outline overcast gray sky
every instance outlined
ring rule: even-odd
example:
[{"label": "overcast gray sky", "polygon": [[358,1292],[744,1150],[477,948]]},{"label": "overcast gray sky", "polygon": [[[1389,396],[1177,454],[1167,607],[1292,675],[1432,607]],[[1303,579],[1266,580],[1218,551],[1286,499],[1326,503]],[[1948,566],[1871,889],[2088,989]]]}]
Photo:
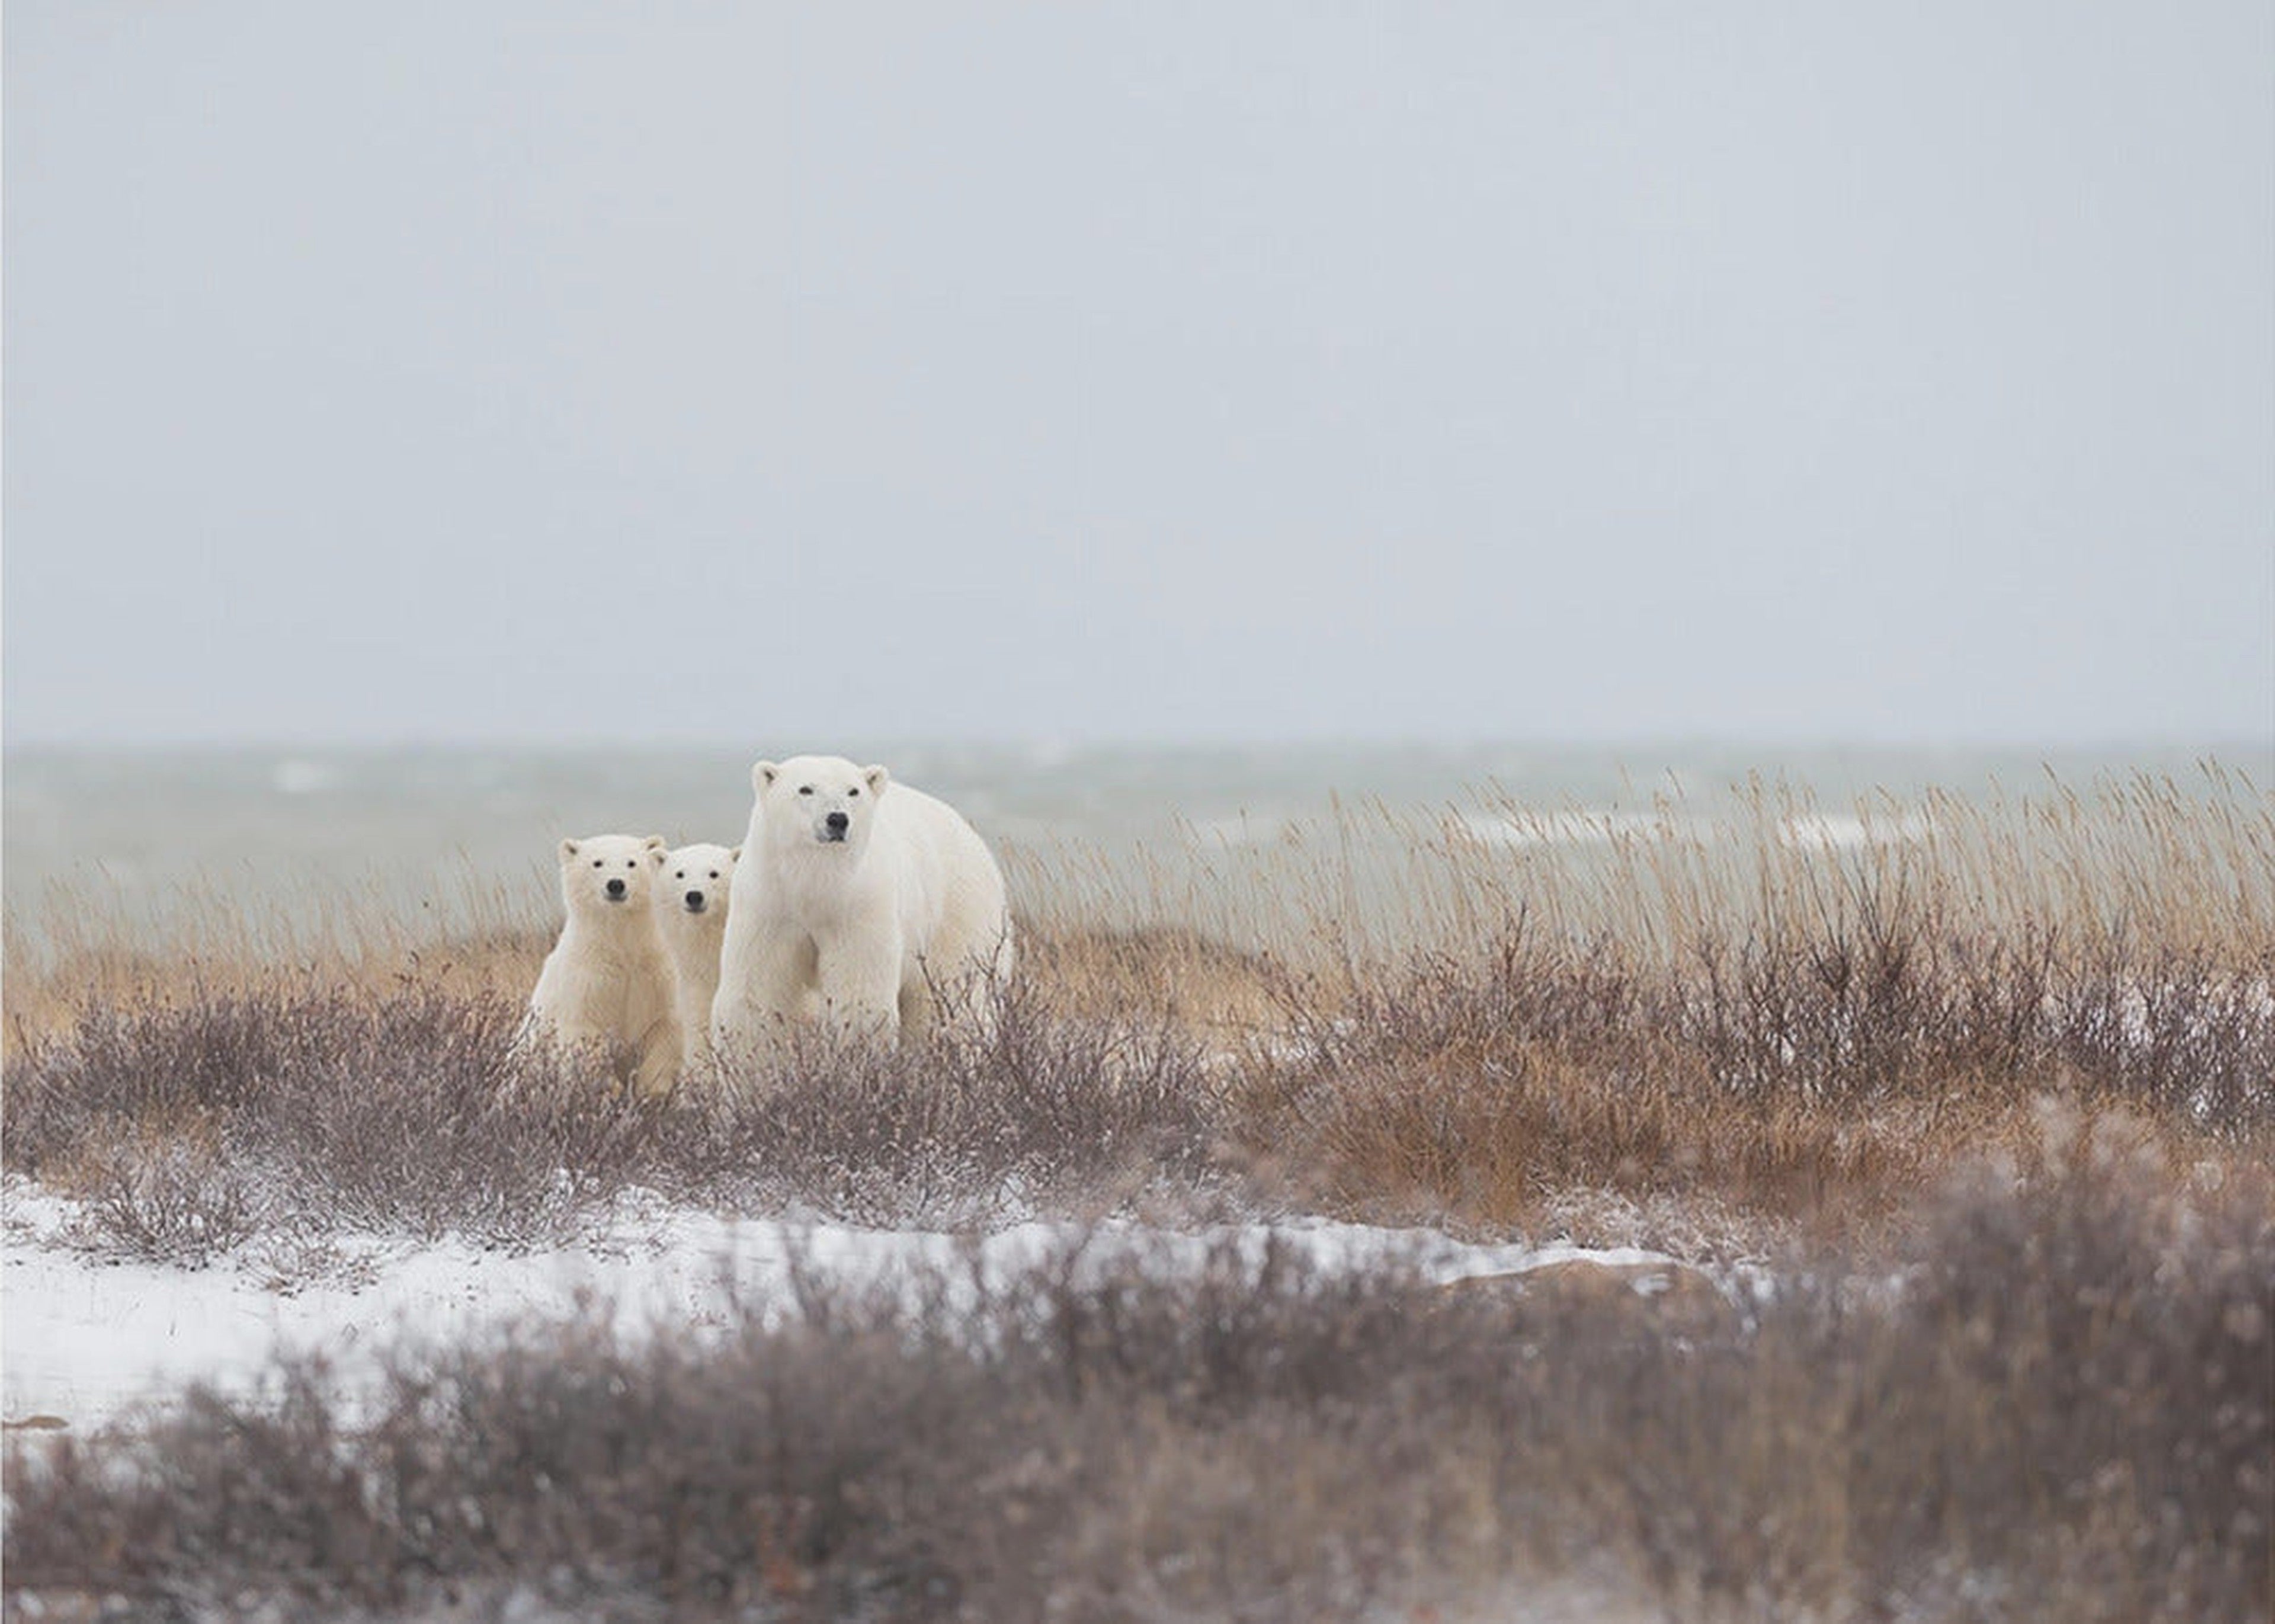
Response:
[{"label": "overcast gray sky", "polygon": [[2222,3],[1203,4],[147,4],[8,0],[5,19],[5,725],[10,742],[218,739],[1643,737],[2037,742],[2270,737],[2275,717],[2275,7]]}]

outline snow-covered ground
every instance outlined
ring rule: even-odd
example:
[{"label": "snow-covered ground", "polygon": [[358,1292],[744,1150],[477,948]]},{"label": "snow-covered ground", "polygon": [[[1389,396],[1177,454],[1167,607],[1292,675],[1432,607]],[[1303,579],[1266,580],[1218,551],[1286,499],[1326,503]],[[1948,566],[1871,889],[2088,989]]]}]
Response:
[{"label": "snow-covered ground", "polygon": [[376,1373],[378,1354],[404,1341],[449,1344],[512,1321],[564,1318],[591,1304],[608,1305],[627,1328],[693,1329],[721,1325],[740,1309],[788,1301],[794,1266],[836,1281],[879,1284],[977,1265],[985,1278],[1001,1278],[1079,1246],[1086,1265],[1137,1251],[1161,1269],[1191,1268],[1225,1242],[1260,1249],[1274,1234],[1316,1268],[1333,1271],[1402,1262],[1434,1281],[1515,1272],[1579,1258],[1624,1266],[1670,1261],[1648,1250],[1464,1244],[1438,1232],[1317,1221],[1177,1231],[1120,1221],[1091,1226],[1036,1220],[973,1235],[740,1220],[633,1196],[575,1245],[533,1253],[493,1252],[455,1240],[427,1245],[351,1237],[288,1255],[255,1243],[199,1270],[116,1259],[74,1244],[76,1204],[13,1175],[0,1189],[7,1244],[0,1294],[0,1409],[11,1424],[50,1416],[80,1431],[128,1418],[140,1408],[162,1404],[193,1380],[247,1393],[278,1349],[322,1354],[351,1390]]}]

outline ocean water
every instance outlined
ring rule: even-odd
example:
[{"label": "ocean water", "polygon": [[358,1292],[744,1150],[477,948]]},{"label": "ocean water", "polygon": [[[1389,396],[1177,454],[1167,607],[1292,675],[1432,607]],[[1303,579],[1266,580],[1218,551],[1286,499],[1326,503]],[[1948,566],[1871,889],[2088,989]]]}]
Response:
[{"label": "ocean water", "polygon": [[[748,820],[752,748],[751,747],[6,749],[0,775],[5,908],[11,948],[34,948],[75,921],[159,940],[187,922],[364,917],[452,930],[547,918],[555,906],[555,848],[561,836],[619,831],[735,843]],[[1840,838],[1846,807],[1881,792],[1908,800],[1930,789],[2011,795],[2146,773],[2197,783],[2210,759],[2264,790],[2275,782],[2275,748],[2264,744],[2118,750],[1823,748],[1772,750],[1698,744],[1124,746],[969,745],[888,741],[847,752],[956,804],[1007,856],[1015,883],[1062,854],[1189,853],[1262,845],[1334,823],[1338,809],[1459,819],[1489,831],[1510,801],[1543,814],[1532,837],[1671,806],[1675,816],[1710,821],[1752,782],[1787,785],[1823,805],[1827,838]]]}]

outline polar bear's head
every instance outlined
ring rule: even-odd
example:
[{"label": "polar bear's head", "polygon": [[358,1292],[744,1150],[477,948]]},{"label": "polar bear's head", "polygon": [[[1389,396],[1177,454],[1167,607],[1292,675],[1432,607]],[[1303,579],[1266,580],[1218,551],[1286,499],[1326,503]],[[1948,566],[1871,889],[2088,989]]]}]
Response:
[{"label": "polar bear's head", "polygon": [[609,913],[618,910],[643,911],[648,907],[654,877],[669,855],[662,837],[606,835],[578,839],[564,839],[559,846],[563,896],[571,913]]},{"label": "polar bear's head", "polygon": [[667,913],[701,917],[716,914],[726,906],[729,884],[741,849],[699,842],[670,850],[659,869],[660,902]]},{"label": "polar bear's head", "polygon": [[801,756],[782,762],[760,761],[752,769],[752,782],[761,807],[767,842],[775,849],[822,849],[856,860],[865,849],[875,808],[890,782],[886,768],[877,766],[861,767],[842,757]]}]

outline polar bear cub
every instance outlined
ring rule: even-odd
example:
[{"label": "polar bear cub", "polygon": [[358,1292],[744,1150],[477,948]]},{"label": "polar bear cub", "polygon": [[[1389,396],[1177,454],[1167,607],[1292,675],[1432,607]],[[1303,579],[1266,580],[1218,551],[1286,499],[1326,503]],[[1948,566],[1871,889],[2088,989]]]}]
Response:
[{"label": "polar bear cub", "polygon": [[920,1040],[936,1019],[934,989],[953,997],[964,1013],[984,1016],[986,992],[1010,974],[1012,951],[1006,891],[1000,870],[984,841],[956,812],[929,795],[891,781],[886,769],[835,757],[802,756],[780,762],[761,760],[752,770],[755,804],[735,872],[711,1029],[720,1053],[744,1052],[790,1023],[816,1018],[838,1031]]},{"label": "polar bear cub", "polygon": [[708,1057],[711,1010],[718,982],[731,880],[741,849],[699,842],[669,850],[659,870],[654,920],[671,966],[676,1013],[687,1066],[694,1067]]},{"label": "polar bear cub", "polygon": [[674,1009],[671,972],[652,910],[654,880],[668,854],[662,838],[610,835],[563,841],[558,848],[561,888],[566,916],[562,933],[545,962],[530,1002],[530,1030],[563,1046],[605,1046],[612,1057],[630,1065],[634,1085],[645,1095],[667,1091],[680,1064],[682,1046]]}]

